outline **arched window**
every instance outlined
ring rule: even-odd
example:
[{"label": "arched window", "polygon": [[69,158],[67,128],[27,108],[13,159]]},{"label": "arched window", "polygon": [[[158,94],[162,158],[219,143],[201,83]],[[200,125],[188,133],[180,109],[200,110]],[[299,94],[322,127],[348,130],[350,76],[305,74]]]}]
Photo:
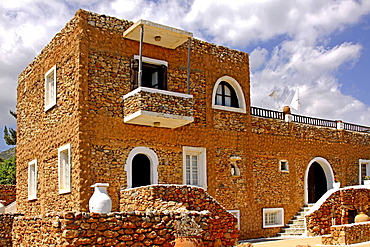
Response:
[{"label": "arched window", "polygon": [[218,85],[216,93],[216,97],[215,102],[216,100],[216,105],[226,106],[239,108],[238,98],[237,97],[235,91],[227,82],[223,81]]},{"label": "arched window", "polygon": [[212,98],[212,108],[220,110],[233,111],[235,112],[246,113],[246,104],[243,91],[241,87],[237,81],[233,78],[229,76],[224,76],[219,78],[215,84],[213,89]]}]

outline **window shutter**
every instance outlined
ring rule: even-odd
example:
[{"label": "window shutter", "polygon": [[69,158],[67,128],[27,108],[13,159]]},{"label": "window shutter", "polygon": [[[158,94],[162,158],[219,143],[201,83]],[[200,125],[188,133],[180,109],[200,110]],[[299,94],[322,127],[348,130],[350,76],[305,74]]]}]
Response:
[{"label": "window shutter", "polygon": [[137,59],[132,59],[131,62],[131,90],[133,90],[137,88],[138,86],[138,76],[139,64],[139,60]]}]

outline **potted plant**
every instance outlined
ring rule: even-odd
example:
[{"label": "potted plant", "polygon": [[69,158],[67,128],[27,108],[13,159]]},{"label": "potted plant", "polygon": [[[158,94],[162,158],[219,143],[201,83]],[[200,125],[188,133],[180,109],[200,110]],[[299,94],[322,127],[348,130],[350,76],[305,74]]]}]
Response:
[{"label": "potted plant", "polygon": [[364,185],[370,185],[370,176],[365,176],[364,175],[363,180]]},{"label": "potted plant", "polygon": [[201,237],[202,229],[196,221],[187,214],[182,214],[182,215],[181,219],[176,222],[175,229],[176,229],[175,236],[176,238],[174,247],[204,247],[203,242]]}]

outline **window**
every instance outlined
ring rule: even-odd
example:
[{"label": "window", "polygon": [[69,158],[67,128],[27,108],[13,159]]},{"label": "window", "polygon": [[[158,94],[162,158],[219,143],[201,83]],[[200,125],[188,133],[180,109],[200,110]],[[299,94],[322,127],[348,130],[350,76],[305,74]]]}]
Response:
[{"label": "window", "polygon": [[59,185],[59,193],[62,194],[71,192],[71,149],[70,144],[66,144],[68,145],[63,146],[58,149],[58,165]]},{"label": "window", "polygon": [[28,163],[28,200],[33,200],[37,199],[37,161],[36,159]]},{"label": "window", "polygon": [[235,91],[227,82],[223,81],[218,85],[216,93],[216,105],[226,106],[230,107],[234,107],[238,108],[239,106],[237,97]]},{"label": "window", "polygon": [[45,75],[45,93],[44,98],[45,96],[45,103],[44,101],[45,107],[45,111],[49,110],[52,107],[56,104],[56,66],[53,66]]},{"label": "window", "polygon": [[238,82],[234,79],[228,76],[223,76],[217,80],[213,89],[212,98],[212,108],[222,110],[233,111],[235,112],[246,113],[246,105],[244,96],[243,91]]},{"label": "window", "polygon": [[263,211],[263,228],[278,227],[284,226],[284,209],[282,208],[264,208]]},{"label": "window", "polygon": [[238,229],[240,229],[240,211],[238,210],[229,210],[227,211],[234,215],[237,219]]},{"label": "window", "polygon": [[289,165],[287,160],[280,160],[279,163],[280,171],[283,171],[288,172],[289,170]]},{"label": "window", "polygon": [[206,189],[207,185],[206,172],[206,149],[197,147],[183,147],[183,174],[184,184],[197,186],[202,187]]},{"label": "window", "polygon": [[[152,59],[143,57],[142,72],[142,84],[141,86],[145,87],[158,89],[167,90],[167,69],[168,63],[164,61],[160,60]],[[139,64],[139,57],[135,56],[131,63],[132,73],[132,90],[137,88],[139,84],[138,80]]]},{"label": "window", "polygon": [[359,162],[359,184],[362,185],[364,184],[363,179],[366,176],[370,176],[370,160],[366,160],[360,159]]}]

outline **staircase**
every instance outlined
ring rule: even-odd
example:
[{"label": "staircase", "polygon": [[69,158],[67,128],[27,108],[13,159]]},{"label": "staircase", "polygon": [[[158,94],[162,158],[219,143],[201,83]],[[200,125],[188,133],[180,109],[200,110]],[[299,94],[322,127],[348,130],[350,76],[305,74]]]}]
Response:
[{"label": "staircase", "polygon": [[305,215],[310,209],[314,204],[308,204],[301,208],[301,209],[294,217],[286,226],[285,228],[282,228],[282,232],[277,234],[280,237],[297,237],[302,236],[305,232],[305,226],[304,217]]}]

